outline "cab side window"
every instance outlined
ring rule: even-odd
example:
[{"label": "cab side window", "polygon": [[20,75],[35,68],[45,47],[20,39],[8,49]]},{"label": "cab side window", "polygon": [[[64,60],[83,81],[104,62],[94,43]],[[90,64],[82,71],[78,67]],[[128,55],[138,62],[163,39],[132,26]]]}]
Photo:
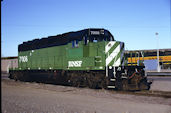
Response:
[{"label": "cab side window", "polygon": [[96,38],[95,38],[93,38],[93,42],[95,42],[96,44],[97,40]]},{"label": "cab side window", "polygon": [[84,43],[86,46],[89,42],[88,37],[86,36],[82,39],[84,39]]},{"label": "cab side window", "polygon": [[79,40],[75,40],[75,47],[78,47],[79,46],[78,41]]},{"label": "cab side window", "polygon": [[72,43],[72,48],[75,48],[76,46],[76,49],[79,45],[78,40],[73,40]]}]

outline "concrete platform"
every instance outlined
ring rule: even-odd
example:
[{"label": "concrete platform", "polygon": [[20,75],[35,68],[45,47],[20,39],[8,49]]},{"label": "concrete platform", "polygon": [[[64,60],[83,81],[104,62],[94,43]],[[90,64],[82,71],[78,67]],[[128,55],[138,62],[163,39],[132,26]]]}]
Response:
[{"label": "concrete platform", "polygon": [[147,76],[171,76],[171,70],[161,70],[160,72],[154,71],[146,71]]}]

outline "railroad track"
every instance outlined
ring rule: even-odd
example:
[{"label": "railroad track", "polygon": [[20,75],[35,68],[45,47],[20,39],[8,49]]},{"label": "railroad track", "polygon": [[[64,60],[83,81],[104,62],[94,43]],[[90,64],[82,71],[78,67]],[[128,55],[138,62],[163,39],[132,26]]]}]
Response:
[{"label": "railroad track", "polygon": [[[136,95],[143,96],[147,96],[160,97],[167,98],[171,98],[171,91],[157,91],[151,90],[148,90],[144,91],[131,91],[133,92],[127,91],[114,91],[114,93],[127,94]],[[112,90],[111,92],[113,92]]]},{"label": "railroad track", "polygon": [[137,94],[141,95],[154,96],[158,97],[171,98],[171,91],[155,91],[151,90],[149,91],[144,91],[134,93],[136,94],[139,95]]},{"label": "railroad track", "polygon": [[[171,91],[161,91],[151,90],[137,91],[120,91],[112,90],[108,90],[109,92],[117,94],[119,93],[120,94],[128,94],[132,95],[147,96],[160,97],[167,98],[171,98]],[[9,82],[7,83],[13,82],[9,79],[5,79],[3,78],[1,79],[5,82]],[[23,83],[25,82],[21,82],[19,83]]]}]

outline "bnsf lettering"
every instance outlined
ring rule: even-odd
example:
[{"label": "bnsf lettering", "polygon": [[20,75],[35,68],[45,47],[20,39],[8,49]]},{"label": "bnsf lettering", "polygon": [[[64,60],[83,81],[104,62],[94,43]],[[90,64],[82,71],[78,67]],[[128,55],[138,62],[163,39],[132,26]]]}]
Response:
[{"label": "bnsf lettering", "polygon": [[26,56],[20,56],[19,59],[20,62],[28,62],[28,57]]},{"label": "bnsf lettering", "polygon": [[82,63],[82,61],[68,61],[68,67],[81,67]]}]

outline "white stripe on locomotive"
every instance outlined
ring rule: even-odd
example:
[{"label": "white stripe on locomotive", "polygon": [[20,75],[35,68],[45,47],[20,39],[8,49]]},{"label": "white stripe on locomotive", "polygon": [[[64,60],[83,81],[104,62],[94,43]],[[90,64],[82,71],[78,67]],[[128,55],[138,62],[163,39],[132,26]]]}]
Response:
[{"label": "white stripe on locomotive", "polygon": [[116,42],[112,41],[110,41],[105,47],[105,53],[107,53],[113,46]]},{"label": "white stripe on locomotive", "polygon": [[[114,45],[116,42],[110,42],[106,45],[106,47],[105,47],[105,51],[107,55],[107,58],[106,58],[106,66],[108,66],[111,62],[114,59],[114,62],[116,62],[116,63],[113,63],[114,66],[119,66],[120,65],[120,58],[117,61],[114,58],[116,58],[117,55],[119,54],[120,51],[120,44],[113,51],[111,54],[108,52],[112,48],[112,46],[114,46]],[[111,44],[111,45],[110,44]],[[110,45],[110,46],[109,46]]]}]

